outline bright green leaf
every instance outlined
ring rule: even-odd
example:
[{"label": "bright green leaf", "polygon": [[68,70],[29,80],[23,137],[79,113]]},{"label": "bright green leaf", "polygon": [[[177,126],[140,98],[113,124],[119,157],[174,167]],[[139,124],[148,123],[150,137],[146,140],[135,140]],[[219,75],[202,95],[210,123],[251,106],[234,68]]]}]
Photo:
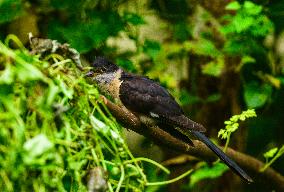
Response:
[{"label": "bright green leaf", "polygon": [[268,159],[274,157],[275,154],[277,153],[278,149],[276,146],[275,148],[273,148],[263,154],[266,159]]},{"label": "bright green leaf", "polygon": [[212,61],[208,63],[202,67],[202,73],[208,75],[214,76],[216,77],[220,76],[224,67],[224,62],[223,58],[221,58],[219,57],[216,61]]},{"label": "bright green leaf", "polygon": [[260,14],[262,10],[262,6],[257,5],[250,1],[245,1],[244,3],[244,7],[246,12],[251,15],[256,15]]},{"label": "bright green leaf", "polygon": [[237,33],[240,33],[247,30],[253,25],[255,21],[254,18],[248,16],[244,16],[240,14],[236,16],[235,17],[233,21],[234,26]]},{"label": "bright green leaf", "polygon": [[270,83],[272,85],[276,88],[279,89],[281,85],[281,81],[277,78],[272,75],[268,74],[265,74],[265,76]]},{"label": "bright green leaf", "polygon": [[192,49],[196,54],[208,56],[217,57],[221,55],[220,51],[218,50],[212,41],[205,39],[201,39],[196,42],[195,42],[191,45],[192,47]]},{"label": "bright green leaf", "polygon": [[227,10],[237,10],[241,8],[241,6],[238,1],[233,1],[229,3],[228,3],[225,8]]},{"label": "bright green leaf", "polygon": [[24,62],[26,63],[17,63],[18,66],[16,67],[15,74],[19,79],[21,81],[26,82],[24,81],[35,80],[44,79],[44,76],[40,70],[31,64]]},{"label": "bright green leaf", "polygon": [[208,165],[204,165],[206,166],[200,168],[194,172],[192,174],[190,177],[190,186],[193,187],[197,182],[202,180],[205,179],[212,179],[220,177],[223,173],[229,169],[225,164],[221,163],[217,163],[210,167]]},{"label": "bright green leaf", "polygon": [[256,61],[253,57],[246,55],[244,56],[243,56],[241,60],[241,64],[244,64],[242,65],[249,63],[255,63]]},{"label": "bright green leaf", "polygon": [[256,117],[256,114],[254,109],[248,109],[247,111],[243,111],[241,114],[232,116],[229,121],[225,121],[224,124],[226,125],[225,128],[226,129],[220,129],[220,131],[218,133],[218,137],[221,137],[223,139],[229,139],[230,134],[234,132],[239,128],[239,124],[238,121],[243,121],[247,118],[254,117]]}]

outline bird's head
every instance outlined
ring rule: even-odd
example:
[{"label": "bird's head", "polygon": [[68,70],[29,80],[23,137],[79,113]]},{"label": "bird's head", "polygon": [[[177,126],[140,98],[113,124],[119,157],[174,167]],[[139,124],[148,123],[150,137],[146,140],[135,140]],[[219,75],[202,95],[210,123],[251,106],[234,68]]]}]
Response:
[{"label": "bird's head", "polygon": [[92,69],[85,75],[91,82],[95,82],[103,91],[108,92],[110,91],[107,89],[111,89],[111,83],[115,80],[119,80],[121,76],[122,70],[121,68],[120,68],[115,64],[107,59],[103,57],[97,57],[95,61],[92,64]]},{"label": "bird's head", "polygon": [[120,68],[115,64],[109,60],[103,57],[97,57],[93,63],[92,64],[92,69],[85,75],[88,77],[93,77],[97,75],[107,74],[114,73]]}]

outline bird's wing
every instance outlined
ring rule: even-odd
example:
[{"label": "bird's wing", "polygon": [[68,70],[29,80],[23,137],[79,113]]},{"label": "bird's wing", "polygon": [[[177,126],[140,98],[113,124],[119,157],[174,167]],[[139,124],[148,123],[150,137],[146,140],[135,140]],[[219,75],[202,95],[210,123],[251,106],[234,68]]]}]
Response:
[{"label": "bird's wing", "polygon": [[121,78],[123,82],[120,87],[120,99],[125,106],[132,111],[144,114],[150,116],[154,118],[182,128],[186,131],[191,130],[201,131],[205,131],[204,127],[201,125],[192,121],[184,115],[183,111],[168,91],[157,83],[145,77],[138,76],[134,75],[123,74]]},{"label": "bird's wing", "polygon": [[[215,153],[216,153],[219,158],[239,175],[250,183],[252,180],[246,173],[243,169],[242,169],[221,150],[208,139],[204,134],[199,132],[204,131],[203,126],[199,124],[192,121],[184,115],[181,109],[172,96],[168,92],[168,91],[155,82],[149,79],[143,77],[130,75],[124,75],[122,79],[123,81],[120,88],[120,98],[124,105],[129,109],[135,112],[143,113],[151,116],[158,119],[162,119],[162,121],[167,121],[169,125],[173,125],[179,127],[177,130],[190,138],[190,134],[191,134],[204,143]],[[173,133],[176,135],[176,132]],[[179,133],[177,136],[179,137]],[[189,139],[189,143],[191,142]]]}]

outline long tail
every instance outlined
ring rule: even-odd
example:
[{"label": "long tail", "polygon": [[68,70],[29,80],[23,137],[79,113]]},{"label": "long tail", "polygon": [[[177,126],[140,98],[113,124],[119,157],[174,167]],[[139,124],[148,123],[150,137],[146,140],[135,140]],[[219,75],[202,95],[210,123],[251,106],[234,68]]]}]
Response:
[{"label": "long tail", "polygon": [[250,182],[254,182],[253,181],[249,175],[241,168],[231,159],[220,149],[214,144],[203,134],[197,131],[191,131],[192,134],[209,147],[221,160],[237,174],[244,179],[250,183]]},{"label": "long tail", "polygon": [[179,115],[181,116],[171,116],[164,119],[165,120],[167,121],[172,125],[179,127],[184,131],[182,132],[194,131],[205,132],[206,130],[202,125],[198,123],[193,121],[184,115]]}]

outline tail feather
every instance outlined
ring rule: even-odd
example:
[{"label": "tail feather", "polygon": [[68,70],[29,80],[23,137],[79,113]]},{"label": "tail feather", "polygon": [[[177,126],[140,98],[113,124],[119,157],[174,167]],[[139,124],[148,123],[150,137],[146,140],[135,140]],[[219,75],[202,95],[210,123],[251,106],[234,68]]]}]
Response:
[{"label": "tail feather", "polygon": [[191,131],[192,134],[209,147],[221,160],[237,174],[244,179],[250,183],[250,182],[254,182],[253,181],[249,175],[241,168],[231,159],[220,149],[214,144],[203,134],[197,131]]},{"label": "tail feather", "polygon": [[193,137],[192,136],[192,135],[202,142],[214,152],[223,162],[237,174],[248,182],[253,182],[253,181],[247,173],[241,168],[231,159],[220,149],[214,144],[202,133],[200,132],[204,132],[206,130],[202,125],[195,122],[183,115],[179,116],[176,116],[168,117],[167,120],[170,124],[174,125],[179,132],[185,135],[189,138]]},{"label": "tail feather", "polygon": [[181,116],[177,116],[167,117],[168,121],[170,121],[171,124],[181,128],[182,129],[187,132],[188,130],[193,131],[205,132],[206,130],[202,125],[191,120],[187,117],[183,115],[179,115]]}]

